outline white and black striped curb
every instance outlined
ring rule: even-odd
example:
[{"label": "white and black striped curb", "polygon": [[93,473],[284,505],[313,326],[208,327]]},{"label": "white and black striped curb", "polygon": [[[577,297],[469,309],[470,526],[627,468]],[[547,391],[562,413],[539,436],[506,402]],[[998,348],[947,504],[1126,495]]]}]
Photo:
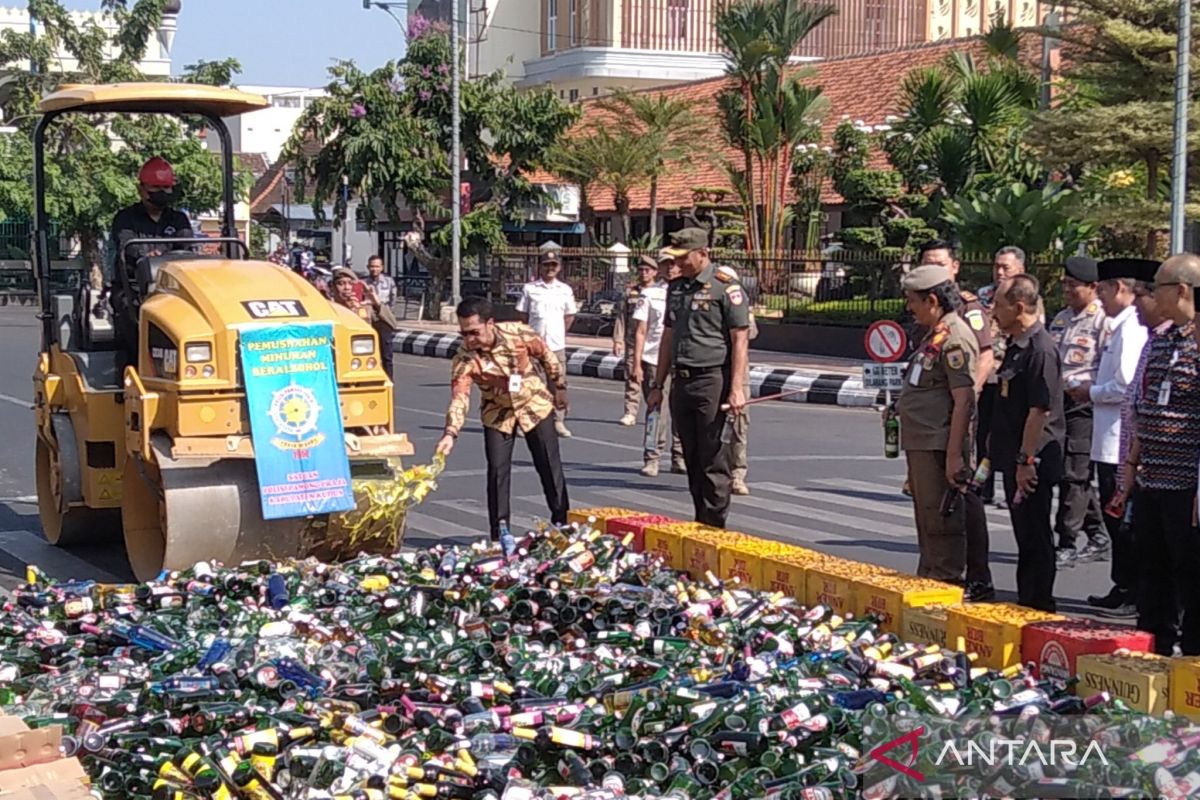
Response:
[{"label": "white and black striped curb", "polygon": [[[882,403],[882,392],[864,388],[860,377],[833,373],[752,365],[750,372],[751,397],[761,397],[802,390],[783,399],[794,402],[857,407],[868,407]],[[624,358],[616,356],[606,349],[568,346],[567,350],[567,374],[624,381],[625,377]],[[452,358],[462,342],[459,334],[399,328],[394,339],[395,352],[421,356]]]}]

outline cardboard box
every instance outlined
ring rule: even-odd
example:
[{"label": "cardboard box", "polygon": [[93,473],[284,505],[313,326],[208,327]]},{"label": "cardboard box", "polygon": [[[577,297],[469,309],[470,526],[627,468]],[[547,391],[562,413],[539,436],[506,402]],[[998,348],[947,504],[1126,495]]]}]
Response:
[{"label": "cardboard box", "polygon": [[86,788],[88,778],[78,759],[62,758],[60,747],[62,732],[60,725],[32,730],[19,718],[0,714],[0,797],[4,800],[92,800]]},{"label": "cardboard box", "polygon": [[1170,659],[1150,653],[1126,654],[1081,654],[1076,660],[1076,673],[1079,679],[1075,692],[1084,699],[1106,692],[1115,699],[1119,699],[1132,709],[1147,714],[1161,716],[1170,705],[1170,683],[1172,663]]},{"label": "cardboard box", "polygon": [[644,515],[608,518],[605,523],[605,530],[608,535],[623,538],[630,533],[634,536],[629,548],[634,552],[640,553],[645,550],[645,532],[650,525],[675,523],[679,521],[669,517],[658,515]]},{"label": "cardboard box", "polygon": [[680,570],[684,569],[683,534],[687,531],[702,528],[698,523],[690,522],[667,523],[648,526],[645,530],[645,552],[658,554],[662,557],[666,566],[671,569]]},{"label": "cardboard box", "polygon": [[1022,634],[1022,662],[1033,663],[1035,676],[1066,681],[1076,674],[1077,658],[1085,654],[1110,654],[1119,650],[1146,652],[1153,650],[1154,638],[1152,634],[1122,626],[1115,626],[1089,620],[1073,619],[1060,622],[1033,623],[1024,627]]},{"label": "cardboard box", "polygon": [[935,644],[943,648],[947,647],[947,635],[948,615],[946,607],[931,605],[919,607],[908,607],[903,609],[901,617],[901,630],[898,635],[902,641],[920,644]]},{"label": "cardboard box", "polygon": [[900,634],[903,628],[903,614],[905,609],[930,605],[949,606],[961,603],[963,595],[963,588],[937,581],[898,574],[883,574],[856,578],[852,591],[852,612],[858,616],[873,615],[879,619],[882,631]]},{"label": "cardboard box", "polygon": [[1170,707],[1176,714],[1200,721],[1200,660],[1192,657],[1171,658],[1170,687]]},{"label": "cardboard box", "polygon": [[758,588],[764,591],[781,592],[786,596],[796,599],[803,603],[806,599],[806,583],[807,566],[810,562],[792,555],[771,555],[760,558],[760,583]]},{"label": "cardboard box", "polygon": [[[580,526],[591,524],[593,528],[603,533],[607,533],[606,524],[608,519],[617,518],[635,517],[639,515],[638,511],[626,508],[610,507],[574,509],[568,512],[568,523],[576,523]],[[595,521],[591,522],[592,517]]]},{"label": "cardboard box", "polygon": [[1007,603],[978,603],[948,609],[947,644],[950,649],[977,653],[978,659],[975,666],[1000,669],[1022,662],[1021,640],[1023,627],[1029,623],[1065,620],[1063,616],[1038,611]]},{"label": "cardboard box", "polygon": [[806,602],[808,606],[824,605],[839,615],[851,614],[853,607],[853,590],[856,580],[861,577],[892,572],[883,567],[841,559],[829,559],[815,563],[807,568],[806,581]]}]

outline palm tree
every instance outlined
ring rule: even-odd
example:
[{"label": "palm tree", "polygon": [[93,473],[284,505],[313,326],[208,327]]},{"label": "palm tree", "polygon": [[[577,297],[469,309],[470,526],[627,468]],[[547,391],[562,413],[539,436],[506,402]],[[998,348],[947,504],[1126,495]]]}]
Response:
[{"label": "palm tree", "polygon": [[788,216],[782,200],[790,170],[790,157],[795,146],[815,134],[816,113],[820,110],[820,90],[800,83],[804,75],[789,69],[789,58],[816,27],[838,12],[834,6],[797,0],[736,0],[716,17],[716,33],[726,53],[727,73],[732,86],[717,97],[728,142],[742,153],[740,194],[751,201],[744,210],[749,248],[755,252],[781,249]]},{"label": "palm tree", "polygon": [[619,128],[611,129],[602,127],[587,135],[571,137],[561,143],[551,158],[552,171],[561,177],[580,185],[582,203],[590,188],[605,188],[612,192],[615,210],[623,223],[617,240],[628,242],[631,232],[630,207],[632,190],[650,178],[654,160],[654,142],[627,129]]},{"label": "palm tree", "polygon": [[650,166],[649,205],[650,218],[649,241],[654,241],[657,235],[658,184],[661,177],[668,169],[689,163],[702,151],[707,124],[697,113],[697,103],[693,100],[675,97],[662,93],[651,94],[620,89],[612,95],[600,101],[598,105],[616,116],[621,125],[652,142],[652,162]]}]

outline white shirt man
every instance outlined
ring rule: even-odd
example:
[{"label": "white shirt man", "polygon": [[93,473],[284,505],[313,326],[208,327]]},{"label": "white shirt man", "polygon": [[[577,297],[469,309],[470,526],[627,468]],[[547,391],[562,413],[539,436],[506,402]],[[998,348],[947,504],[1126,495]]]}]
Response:
[{"label": "white shirt man", "polygon": [[1105,339],[1095,383],[1089,387],[1088,393],[1094,408],[1091,458],[1094,462],[1115,465],[1119,462],[1120,413],[1128,385],[1133,381],[1141,353],[1148,339],[1148,331],[1138,321],[1135,307],[1131,305],[1106,321]]},{"label": "white shirt man", "polygon": [[[658,362],[658,354],[664,329],[664,322],[666,313],[667,285],[660,280],[648,287],[644,288],[633,315],[634,321],[646,323],[646,332],[640,360],[645,364],[656,366]],[[653,370],[643,370],[653,376]]]},{"label": "white shirt man", "polygon": [[[542,256],[539,266],[539,279],[524,285],[516,309],[556,356],[566,374],[566,335],[578,310],[571,287],[557,279],[561,266],[557,252],[549,251]],[[572,434],[565,425],[566,409],[556,409],[556,430],[560,437],[569,438]]]}]

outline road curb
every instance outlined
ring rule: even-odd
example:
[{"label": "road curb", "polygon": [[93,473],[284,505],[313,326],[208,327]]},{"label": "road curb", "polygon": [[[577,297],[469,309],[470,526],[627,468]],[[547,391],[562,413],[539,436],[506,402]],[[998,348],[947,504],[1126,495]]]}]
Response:
[{"label": "road curb", "polygon": [[[798,392],[781,399],[790,402],[856,407],[868,407],[882,403],[881,393],[863,387],[861,377],[807,370],[751,365],[750,372],[751,397],[771,396],[794,391]],[[624,359],[613,355],[608,349],[567,346],[567,374],[623,381],[625,377]],[[394,351],[417,356],[452,358],[462,342],[459,334],[399,328],[394,337]]]}]

